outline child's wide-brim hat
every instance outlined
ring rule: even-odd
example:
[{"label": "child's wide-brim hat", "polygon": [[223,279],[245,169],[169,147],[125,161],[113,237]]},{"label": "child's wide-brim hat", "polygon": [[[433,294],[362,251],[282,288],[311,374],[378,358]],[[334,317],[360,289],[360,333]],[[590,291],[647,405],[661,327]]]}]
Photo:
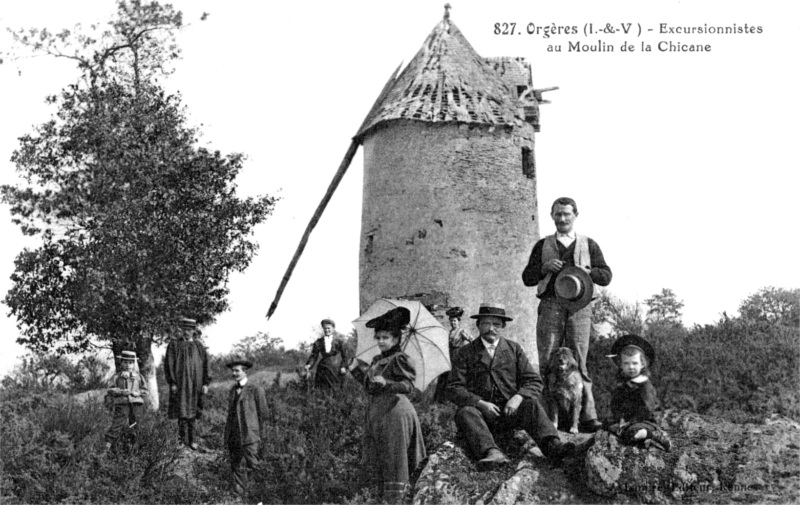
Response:
[{"label": "child's wide-brim hat", "polygon": [[638,335],[628,334],[630,335],[625,335],[616,340],[612,346],[610,356],[615,357],[619,355],[624,348],[631,346],[640,349],[644,354],[647,359],[650,366],[654,363],[656,357],[654,349],[648,341]]},{"label": "child's wide-brim hat", "polygon": [[557,303],[562,306],[567,308],[570,312],[576,312],[587,306],[592,300],[594,293],[594,285],[586,269],[575,266],[567,266],[558,272],[555,280],[554,287]]},{"label": "child's wide-brim hat", "polygon": [[135,352],[131,351],[122,351],[120,355],[116,357],[118,358],[117,359],[128,361],[138,361],[138,358]]}]

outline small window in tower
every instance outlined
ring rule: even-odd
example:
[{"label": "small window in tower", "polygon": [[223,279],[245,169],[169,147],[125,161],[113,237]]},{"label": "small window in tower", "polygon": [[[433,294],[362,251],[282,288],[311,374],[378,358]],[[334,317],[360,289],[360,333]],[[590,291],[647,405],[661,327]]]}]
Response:
[{"label": "small window in tower", "polygon": [[522,97],[528,88],[527,86],[522,85],[518,85],[517,88],[517,98],[518,98]]},{"label": "small window in tower", "polygon": [[527,178],[531,179],[535,179],[536,173],[535,159],[533,150],[529,147],[523,146],[521,151],[522,161],[522,169],[523,173]]}]

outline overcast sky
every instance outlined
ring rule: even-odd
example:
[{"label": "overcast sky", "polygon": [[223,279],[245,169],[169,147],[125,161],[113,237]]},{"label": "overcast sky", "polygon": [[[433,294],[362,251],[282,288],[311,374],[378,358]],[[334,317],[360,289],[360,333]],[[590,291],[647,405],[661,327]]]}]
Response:
[{"label": "overcast sky", "polygon": [[[553,232],[548,206],[558,196],[573,196],[580,206],[576,229],[598,241],[615,275],[609,291],[626,301],[642,300],[669,287],[684,301],[684,323],[714,323],[724,311],[733,316],[742,300],[763,286],[800,287],[800,271],[794,263],[800,243],[796,225],[798,106],[797,44],[800,30],[788,2],[672,1],[485,2],[452,0],[451,18],[481,56],[524,56],[532,65],[535,88],[560,87],[545,95],[553,103],[541,106],[541,132],[535,137],[541,234]],[[444,2],[416,1],[263,2],[182,0],[173,2],[191,24],[180,36],[184,56],[166,86],[181,92],[193,125],[202,125],[203,143],[222,152],[245,152],[249,158],[238,182],[241,195],[269,194],[282,197],[273,216],[255,230],[261,251],[248,270],[231,278],[231,309],[205,330],[211,352],[225,352],[238,339],[261,330],[282,338],[289,348],[309,339],[320,318],[332,317],[344,333],[358,314],[358,263],[363,155],[359,152],[315,231],[273,318],[267,322],[265,313],[309,219],[345,153],[351,139],[393,69],[412,58],[442,16]],[[43,100],[75,80],[78,71],[67,62],[42,58],[0,66],[0,183],[17,180],[10,157],[18,138],[55,112]],[[62,27],[107,20],[115,8],[114,1],[30,1],[6,3],[0,11],[0,27]],[[8,291],[14,258],[26,243],[4,205],[0,212],[0,294]],[[15,321],[0,314],[0,375],[8,370],[20,352]],[[662,23],[669,27],[757,26],[761,34],[661,34]],[[528,27],[577,26],[578,35],[528,35]],[[670,44],[711,46],[710,53],[664,52],[657,47]],[[614,52],[569,52],[570,42],[597,46],[599,40]],[[495,34],[495,23],[516,23],[514,35]],[[618,32],[584,35],[587,22],[597,29],[608,25]],[[634,46],[634,52],[620,52],[623,41]],[[6,48],[10,38],[0,34],[0,44]],[[562,52],[547,52],[550,46],[561,45]]]}]

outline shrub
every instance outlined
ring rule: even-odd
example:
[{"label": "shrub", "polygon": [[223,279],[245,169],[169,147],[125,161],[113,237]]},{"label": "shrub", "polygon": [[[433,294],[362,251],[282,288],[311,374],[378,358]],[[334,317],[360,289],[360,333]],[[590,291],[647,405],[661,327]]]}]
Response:
[{"label": "shrub", "polygon": [[53,392],[28,394],[20,391],[5,392],[0,395],[0,460],[3,470],[2,498],[4,502],[39,503],[64,502],[145,502],[184,501],[173,493],[176,487],[172,470],[178,454],[174,425],[159,415],[146,414],[139,424],[139,428],[119,441],[115,450],[103,457],[103,437],[110,423],[110,417],[96,401],[80,404],[67,396]]}]

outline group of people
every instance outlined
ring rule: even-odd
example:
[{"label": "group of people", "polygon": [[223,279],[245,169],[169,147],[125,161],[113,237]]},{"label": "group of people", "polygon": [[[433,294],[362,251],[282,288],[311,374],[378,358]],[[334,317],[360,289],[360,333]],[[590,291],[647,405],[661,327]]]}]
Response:
[{"label": "group of people", "polygon": [[[181,318],[177,323],[177,335],[168,344],[164,360],[164,371],[169,390],[168,418],[178,420],[178,438],[185,447],[195,451],[199,449],[195,435],[195,421],[201,418],[210,381],[208,356],[205,348],[197,339],[199,333],[195,319]],[[228,395],[228,414],[223,438],[229,451],[234,493],[244,494],[249,470],[257,469],[260,465],[258,449],[261,438],[261,429],[267,416],[267,403],[264,389],[247,381],[247,372],[254,364],[246,359],[234,359],[226,363],[234,383]],[[118,357],[121,370],[112,377],[107,394],[108,403],[112,404],[112,423],[106,435],[106,452],[110,449],[126,428],[134,427],[141,417],[145,398],[148,393],[147,385],[141,374],[134,369],[138,359],[134,351],[122,351]]]},{"label": "group of people", "polygon": [[[536,243],[521,278],[526,286],[536,286],[540,300],[536,333],[542,376],[533,367],[519,343],[506,337],[506,325],[514,319],[498,303],[483,303],[473,316],[480,336],[476,338],[459,323],[465,311],[457,306],[448,310],[451,371],[439,378],[435,398],[456,404],[455,424],[481,469],[490,469],[510,462],[495,441],[497,433],[514,428],[526,430],[546,457],[557,461],[577,453],[575,443],[562,441],[543,404],[543,390],[550,354],[561,346],[573,350],[584,385],[580,429],[591,434],[604,426],[627,443],[653,441],[668,450],[670,441],[655,423],[656,393],[646,373],[656,356],[651,345],[640,336],[629,335],[619,339],[612,348],[613,358],[619,369],[619,382],[612,394],[611,414],[603,424],[597,417],[590,376],[586,367],[591,325],[591,298],[595,285],[607,286],[612,274],[596,242],[573,231],[578,212],[574,199],[558,198],[550,209],[557,231]],[[402,501],[411,474],[426,457],[420,423],[408,395],[414,390],[415,364],[402,348],[410,319],[410,310],[399,306],[368,322],[380,353],[369,363],[351,357],[344,342],[335,337],[335,322],[327,318],[321,321],[323,336],[315,341],[304,372],[313,372],[315,386],[337,388],[349,372],[364,386],[369,398],[365,419],[362,459],[369,480],[379,485],[384,499],[391,503]],[[188,447],[196,450],[194,421],[202,415],[203,402],[210,380],[205,349],[194,340],[195,322],[187,318],[180,321],[182,336],[168,345],[164,368],[170,389],[169,417],[178,419],[180,440]],[[235,360],[227,364],[235,383],[230,392],[225,437],[231,457],[235,491],[243,493],[248,469],[258,468],[259,428],[265,419],[266,403],[264,390],[247,382],[248,360]],[[106,439],[110,445],[125,425],[138,420],[146,389],[143,379],[130,369],[136,354],[122,352],[123,369],[113,378],[114,418]]]},{"label": "group of people", "polygon": [[[628,335],[617,340],[612,348],[612,358],[618,369],[618,383],[612,393],[611,414],[604,423],[598,420],[590,377],[586,366],[591,332],[592,298],[596,286],[608,286],[613,275],[596,241],[575,232],[574,225],[578,212],[576,201],[560,197],[552,205],[551,212],[557,231],[536,243],[521,278],[526,286],[535,286],[540,300],[536,333],[542,375],[536,372],[519,344],[505,337],[506,324],[514,320],[499,303],[484,303],[471,318],[476,320],[479,338],[475,338],[459,324],[464,310],[455,306],[446,312],[450,323],[449,346],[452,367],[449,373],[439,378],[435,398],[444,398],[456,404],[455,423],[480,469],[489,469],[510,462],[495,441],[495,434],[510,429],[525,429],[545,456],[557,461],[577,453],[575,443],[562,441],[543,404],[543,379],[551,353],[561,346],[571,349],[577,361],[583,385],[580,431],[592,433],[604,427],[617,435],[626,443],[654,442],[669,451],[669,440],[656,423],[656,392],[647,375],[648,366],[655,360],[655,352],[647,340],[635,335]],[[390,502],[400,501],[410,474],[426,455],[415,410],[406,397],[412,390],[416,372],[413,361],[402,351],[403,332],[409,320],[409,309],[398,307],[367,323],[367,328],[375,328],[375,338],[381,352],[369,365],[356,359],[350,367],[355,378],[363,383],[370,397],[366,420],[363,451],[365,467],[382,486],[383,497]]]}]

